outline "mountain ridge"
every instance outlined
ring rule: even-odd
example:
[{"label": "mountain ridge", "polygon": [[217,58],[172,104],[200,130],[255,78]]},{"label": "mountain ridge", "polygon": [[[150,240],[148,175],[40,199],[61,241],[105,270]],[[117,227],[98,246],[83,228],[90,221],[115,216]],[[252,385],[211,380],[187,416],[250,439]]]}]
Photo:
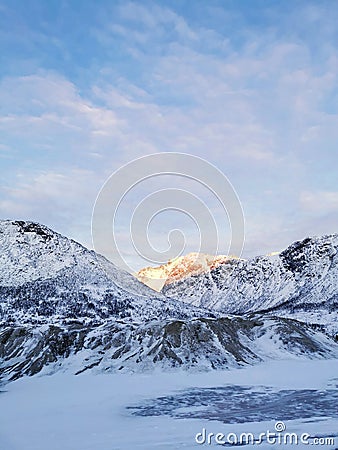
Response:
[{"label": "mountain ridge", "polygon": [[[278,311],[285,316],[289,313],[296,314],[305,321],[310,317],[310,312],[320,308],[323,313],[336,313],[338,306],[338,234],[332,234],[319,237],[308,238],[294,243],[274,257],[260,256],[247,260],[234,261],[229,265],[221,265],[204,274],[196,275],[164,286],[162,293],[193,305],[228,314],[243,314],[253,312],[273,311],[275,315]],[[333,331],[338,329],[333,318],[330,325]]]},{"label": "mountain ridge", "polygon": [[[130,274],[117,268],[102,256],[76,242],[65,237],[40,224],[28,221],[8,221],[0,221],[0,294],[1,298],[0,309],[0,320],[16,320],[20,323],[60,321],[62,318],[100,321],[107,319],[112,315],[133,320],[144,317],[171,315],[176,318],[193,316],[199,308],[190,308],[175,299],[167,303],[167,298],[145,286]],[[199,313],[208,315],[207,312]]]},{"label": "mountain ridge", "polygon": [[[280,294],[276,302],[268,296],[263,304],[276,310],[264,312],[257,305],[257,295],[248,304],[244,301],[248,293],[271,293],[277,285],[264,286],[265,281],[276,275],[276,265],[265,267],[266,260],[257,258],[255,264],[237,260],[233,260],[210,271],[207,279],[211,287],[205,284],[206,274],[185,278],[183,283],[188,283],[198,303],[194,305],[190,296],[181,297],[182,290],[174,292],[175,296],[160,294],[145,286],[128,273],[122,271],[94,252],[42,225],[27,221],[0,221],[0,379],[5,382],[27,375],[50,373],[60,370],[70,370],[74,375],[87,371],[146,371],[159,367],[164,370],[183,368],[189,370],[206,370],[238,367],[271,358],[325,358],[338,357],[338,344],[333,330],[327,325],[337,320],[336,302],[332,302],[332,317],[326,315],[322,324],[315,320],[305,320],[294,311],[296,306],[302,306],[300,301],[292,304],[284,303],[285,311],[281,311]],[[285,274],[296,273],[303,290],[298,294],[307,293],[312,285],[311,252],[302,255],[297,246],[290,246],[288,252],[277,258]],[[328,242],[318,240],[318,250],[326,262],[324,279],[332,281],[331,293],[337,293],[335,254]],[[234,268],[239,269],[232,292],[237,294],[236,300],[243,309],[223,310],[222,306],[231,304],[221,293]],[[322,314],[316,303],[312,301],[313,307],[311,314]],[[242,294],[235,291],[242,282]],[[216,300],[215,307],[210,303]]]},{"label": "mountain ridge", "polygon": [[165,264],[155,267],[146,267],[138,271],[136,275],[137,279],[146,285],[157,291],[161,291],[165,285],[169,285],[174,282],[182,280],[187,277],[204,273],[209,271],[223,264],[227,264],[232,260],[238,260],[239,258],[233,256],[219,255],[211,255],[194,252],[192,252],[185,255],[170,260]]}]

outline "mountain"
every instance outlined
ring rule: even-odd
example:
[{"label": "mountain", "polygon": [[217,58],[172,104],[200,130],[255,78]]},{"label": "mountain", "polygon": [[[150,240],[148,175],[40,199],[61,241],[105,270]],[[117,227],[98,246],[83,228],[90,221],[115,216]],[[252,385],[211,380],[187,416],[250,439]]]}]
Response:
[{"label": "mountain", "polygon": [[321,237],[308,238],[294,243],[285,250],[275,256],[262,256],[247,260],[232,260],[215,268],[200,274],[191,276],[165,285],[161,292],[166,295],[183,301],[189,304],[228,314],[244,314],[252,312],[269,312],[287,317],[298,318],[307,322],[326,325],[327,329],[333,332],[338,332],[337,316],[338,298],[338,235],[334,234]]},{"label": "mountain", "polygon": [[190,370],[199,370],[224,369],[258,363],[268,359],[313,358],[338,358],[338,343],[321,331],[295,320],[261,315],[253,315],[244,317],[200,318],[181,320],[168,319],[158,320],[153,319],[139,324],[110,319],[97,326],[73,322],[38,326],[26,325],[6,326],[0,327],[0,380],[9,381],[17,379],[25,375],[44,374],[51,374],[59,370],[67,370],[76,375],[88,370],[103,373],[118,371],[141,372],[152,370],[156,367],[167,370],[182,368]]},{"label": "mountain", "polygon": [[117,268],[103,257],[72,240],[65,237],[40,224],[22,221],[0,221],[0,321],[18,323],[58,323],[62,320],[78,320],[99,323],[112,316],[122,319],[139,321],[144,319],[164,317],[186,318],[193,317],[198,309],[189,307],[176,300],[168,302],[166,298],[147,287],[130,274]]},{"label": "mountain", "polygon": [[[327,237],[314,241],[292,246],[275,259],[259,258],[250,262],[228,259],[224,263],[203,262],[209,271],[200,273],[200,266],[192,277],[188,275],[166,286],[177,297],[165,296],[149,288],[96,253],[42,225],[33,222],[0,220],[0,380],[7,381],[38,373],[52,373],[58,370],[68,370],[76,374],[85,371],[144,371],[159,367],[167,369],[181,367],[191,370],[202,370],[224,368],[256,363],[268,358],[326,358],[338,356],[338,342],[325,333],[326,322],[322,326],[303,323],[292,316],[296,304],[302,305],[302,295],[305,295],[304,304],[318,305],[308,297],[314,284],[314,273],[326,287],[325,295],[331,298],[334,292],[335,239]],[[277,310],[271,311],[276,307],[283,307],[292,317],[282,317]],[[231,278],[234,284],[226,291],[225,286]],[[293,303],[283,300],[288,291]],[[320,264],[316,266],[313,261],[321,255]],[[273,295],[276,285],[280,288],[275,299]],[[243,302],[243,298],[250,298],[250,303]],[[256,312],[269,307],[268,312]],[[290,291],[288,283],[295,288]],[[236,306],[234,294],[238,295]]]},{"label": "mountain", "polygon": [[168,263],[155,267],[147,267],[140,270],[136,275],[139,281],[158,291],[162,291],[163,287],[177,281],[180,281],[187,277],[202,274],[211,270],[236,258],[232,258],[224,255],[219,255],[215,256],[193,252],[183,256],[181,256],[168,261]]}]

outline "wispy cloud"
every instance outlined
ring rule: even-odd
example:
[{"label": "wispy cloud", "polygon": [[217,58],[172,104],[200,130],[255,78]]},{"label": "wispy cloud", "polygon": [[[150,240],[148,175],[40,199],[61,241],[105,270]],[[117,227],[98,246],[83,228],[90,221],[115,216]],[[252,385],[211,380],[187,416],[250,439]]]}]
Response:
[{"label": "wispy cloud", "polygon": [[[205,157],[224,171],[238,192],[244,208],[248,233],[247,248],[249,253],[273,250],[311,230],[310,219],[316,232],[328,232],[327,212],[332,217],[336,214],[338,118],[338,68],[336,19],[338,14],[329,2],[301,2],[289,7],[270,2],[258,8],[244,8],[238,3],[228,8],[215,2],[197,2],[189,9],[164,2],[102,2],[93,10],[86,3],[80,13],[82,24],[46,22],[44,26],[34,23],[38,18],[25,19],[21,11],[15,11],[8,5],[6,15],[15,28],[19,22],[34,37],[34,43],[23,47],[22,39],[7,27],[5,41],[13,53],[3,52],[11,69],[4,73],[0,83],[0,128],[2,136],[0,155],[3,165],[1,200],[2,216],[24,216],[43,221],[87,243],[90,239],[90,214],[96,194],[108,175],[130,159],[149,153],[165,151],[182,151]],[[73,6],[64,4],[69,18],[74,16]],[[40,48],[35,44],[41,33]],[[15,46],[20,46],[20,53],[15,54]]]},{"label": "wispy cloud", "polygon": [[89,170],[71,169],[61,173],[53,171],[48,172],[40,171],[36,174],[18,173],[14,186],[2,186],[1,193],[0,208],[3,218],[11,218],[38,221],[47,225],[68,236],[81,241],[87,246],[91,247],[91,240],[84,223],[89,224],[91,217],[91,209],[86,205],[94,203],[100,183],[93,172]]},{"label": "wispy cloud", "polygon": [[323,215],[334,212],[338,213],[338,192],[322,191],[315,191],[313,192],[309,191],[305,191],[300,193],[300,205],[305,211],[317,215]]}]

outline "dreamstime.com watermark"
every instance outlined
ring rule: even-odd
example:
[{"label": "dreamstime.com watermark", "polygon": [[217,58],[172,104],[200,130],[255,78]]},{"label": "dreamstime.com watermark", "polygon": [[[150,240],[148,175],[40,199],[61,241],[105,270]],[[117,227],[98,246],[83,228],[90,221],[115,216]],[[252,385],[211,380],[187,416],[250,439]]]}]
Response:
[{"label": "dreamstime.com watermark", "polygon": [[274,426],[274,431],[267,430],[261,433],[256,433],[246,432],[238,433],[230,432],[226,434],[219,432],[215,433],[209,432],[204,428],[195,437],[195,442],[200,445],[212,445],[216,444],[221,445],[232,445],[236,446],[241,445],[257,445],[264,444],[285,446],[286,445],[310,445],[331,446],[335,445],[335,437],[314,437],[307,433],[303,433],[287,432],[285,423],[281,421],[277,421]]}]

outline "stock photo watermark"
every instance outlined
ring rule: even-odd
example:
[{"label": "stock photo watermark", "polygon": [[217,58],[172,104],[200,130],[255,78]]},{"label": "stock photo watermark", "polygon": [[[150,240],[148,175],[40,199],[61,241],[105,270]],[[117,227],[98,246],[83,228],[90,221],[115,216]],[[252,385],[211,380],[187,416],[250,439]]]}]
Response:
[{"label": "stock photo watermark", "polygon": [[212,445],[216,444],[221,445],[235,446],[250,445],[257,445],[266,444],[279,446],[292,445],[308,445],[331,446],[335,445],[335,437],[318,437],[312,436],[308,433],[299,433],[286,431],[286,424],[282,421],[277,421],[274,426],[274,431],[269,430],[259,433],[245,432],[239,433],[231,432],[227,433],[217,432],[208,432],[206,428],[203,428],[202,431],[195,435],[195,442],[200,445]]}]

